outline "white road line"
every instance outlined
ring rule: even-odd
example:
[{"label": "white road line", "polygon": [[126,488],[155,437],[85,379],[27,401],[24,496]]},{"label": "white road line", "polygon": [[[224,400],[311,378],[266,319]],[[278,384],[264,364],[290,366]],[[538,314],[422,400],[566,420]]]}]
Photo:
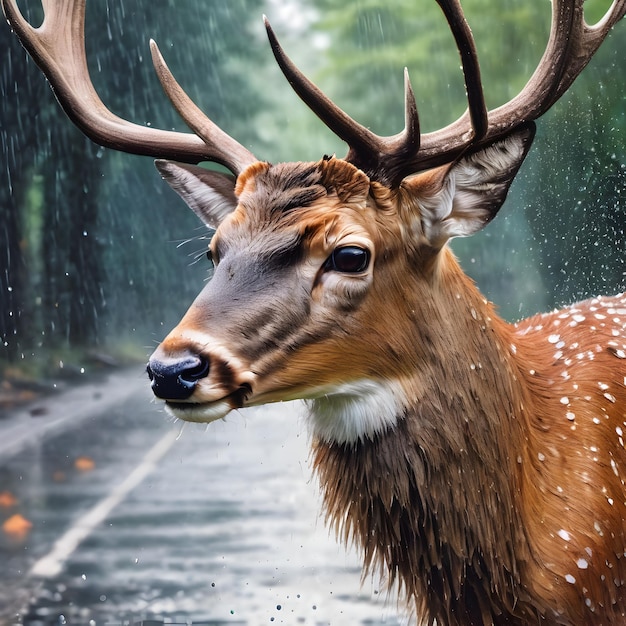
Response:
[{"label": "white road line", "polygon": [[110,513],[136,487],[155,469],[156,465],[172,446],[178,437],[178,432],[173,430],[167,432],[146,454],[139,465],[127,476],[125,480],[114,488],[107,497],[101,500],[91,509],[74,523],[55,543],[51,551],[35,563],[30,571],[31,576],[46,578],[52,578],[60,573],[64,563],[76,549]]}]

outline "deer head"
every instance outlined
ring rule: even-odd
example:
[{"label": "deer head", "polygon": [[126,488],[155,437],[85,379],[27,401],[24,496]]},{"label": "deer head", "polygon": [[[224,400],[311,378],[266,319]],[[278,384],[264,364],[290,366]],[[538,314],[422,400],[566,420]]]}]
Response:
[{"label": "deer head", "polygon": [[[312,398],[316,407],[325,406],[324,433],[342,438],[365,437],[388,426],[384,416],[402,413],[400,389],[419,363],[428,359],[419,354],[425,328],[433,323],[433,309],[450,312],[453,303],[431,300],[456,265],[445,244],[451,237],[472,235],[491,221],[499,209],[532,141],[535,120],[561,96],[585,65],[623,9],[616,6],[597,27],[589,28],[582,19],[582,3],[555,2],[551,37],[543,59],[522,93],[509,103],[489,113],[485,108],[474,43],[458,2],[440,2],[460,49],[468,95],[469,111],[451,126],[421,137],[413,89],[405,72],[405,129],[394,137],[379,137],[350,118],[298,71],[280,46],[266,19],[266,27],[274,55],[290,84],[318,116],[350,146],[346,159],[325,158],[318,162],[274,165],[243,158],[246,167],[231,167],[236,180],[194,166],[157,161],[161,175],[215,233],[210,253],[216,266],[214,276],[183,319],[152,356],[148,367],[154,392],[174,415],[186,420],[205,421],[221,418],[233,408],[293,398]],[[153,44],[154,66],[176,108],[185,116],[195,109],[174,81]],[[415,293],[429,293],[430,302],[415,306]],[[399,332],[389,333],[389,314]]]},{"label": "deer head", "polygon": [[[339,415],[323,415],[322,430],[331,429],[326,435],[345,440],[369,436],[387,426],[384,415],[397,416],[402,410],[400,388],[427,359],[417,326],[428,326],[434,308],[449,309],[441,283],[456,265],[444,246],[450,237],[473,234],[494,218],[534,136],[532,126],[524,125],[508,137],[425,174],[406,178],[395,189],[378,182],[349,162],[332,157],[312,163],[282,164],[253,163],[239,175],[234,191],[213,173],[197,167],[161,161],[156,163],[163,176],[215,233],[209,246],[215,273],[185,316],[152,356],[149,365],[153,389],[175,415],[191,421],[212,421],[241,406],[298,398],[317,399]],[[434,290],[440,300],[416,305],[415,294]],[[377,356],[364,359],[374,349]],[[389,332],[390,319],[395,331]]]}]

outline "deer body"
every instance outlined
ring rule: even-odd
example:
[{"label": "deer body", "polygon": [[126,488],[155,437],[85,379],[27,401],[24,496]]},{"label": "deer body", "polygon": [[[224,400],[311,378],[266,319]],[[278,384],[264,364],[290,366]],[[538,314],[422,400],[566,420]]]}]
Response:
[{"label": "deer body", "polygon": [[[622,587],[626,568],[622,551],[625,541],[624,464],[626,460],[622,434],[626,413],[625,369],[623,359],[626,296],[589,301],[572,308],[533,318],[513,327],[502,322],[468,282],[461,301],[451,296],[447,325],[465,329],[451,341],[442,333],[449,360],[434,362],[430,383],[420,396],[407,397],[408,410],[397,417],[397,426],[372,439],[351,444],[316,440],[313,460],[322,485],[328,518],[347,542],[351,539],[364,551],[366,565],[389,574],[416,601],[418,614],[445,624],[611,624],[623,621],[626,600]],[[596,380],[599,370],[610,383]],[[440,380],[457,382],[452,389]]]},{"label": "deer body", "polygon": [[[211,368],[188,403],[169,403],[171,411],[182,419],[204,421],[219,418],[234,407],[294,398],[307,398],[314,441],[313,462],[321,483],[328,519],[346,541],[353,540],[363,550],[366,566],[384,572],[415,603],[419,617],[442,624],[614,623],[626,609],[621,583],[624,578],[626,453],[621,432],[626,430],[626,295],[596,299],[512,325],[505,323],[465,275],[444,240],[448,234],[482,228],[485,206],[472,196],[500,182],[504,172],[486,165],[497,161],[510,175],[524,156],[525,131],[513,139],[518,149],[498,144],[467,163],[413,177],[394,194],[342,160],[328,159],[315,164],[253,165],[238,178],[234,211],[222,218],[202,205],[202,218],[218,227],[211,244],[215,275],[178,326],[164,341],[150,361],[157,385],[162,384],[154,370],[179,362],[183,354],[209,354]],[[371,266],[366,273],[344,274],[322,270],[331,250],[358,243],[372,252]],[[205,184],[192,179],[195,167],[160,163],[161,173],[193,207]]]},{"label": "deer body", "polygon": [[[50,80],[61,104],[83,131],[104,146],[178,161],[156,161],[161,175],[215,233],[209,246],[215,273],[185,315],[152,355],[147,368],[153,389],[172,415],[187,421],[210,422],[244,406],[301,398],[309,404],[314,466],[320,480],[328,519],[346,541],[354,541],[363,551],[365,567],[394,581],[415,610],[418,623],[445,626],[492,624],[610,625],[626,622],[626,507],[624,434],[626,427],[626,295],[598,298],[512,325],[505,323],[462,271],[447,244],[450,238],[475,234],[495,217],[532,143],[535,121],[568,89],[615,23],[626,14],[626,0],[615,0],[602,20],[590,27],[583,17],[583,0],[553,0],[551,37],[537,70],[517,98],[491,112],[486,110],[473,38],[457,0],[438,0],[460,50],[468,98],[468,113],[444,129],[422,136],[411,85],[405,73],[405,129],[394,137],[379,137],[350,118],[303,76],[286,55],[266,22],[274,57],[296,92],[349,147],[347,158],[324,157],[320,162],[271,164],[260,161],[198,111],[171,74],[153,41],[153,63],[167,95],[195,134],[173,133],[126,123],[105,108],[89,81],[83,38],[84,0],[46,2],[43,26],[35,30],[24,20],[14,0],[0,0],[11,25]],[[193,164],[205,160],[222,163],[235,175],[230,177]]]}]

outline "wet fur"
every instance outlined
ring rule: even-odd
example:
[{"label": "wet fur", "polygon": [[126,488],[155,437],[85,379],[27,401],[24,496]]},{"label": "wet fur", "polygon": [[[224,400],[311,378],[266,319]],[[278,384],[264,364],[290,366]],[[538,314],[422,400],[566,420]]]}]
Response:
[{"label": "wet fur", "polygon": [[[598,300],[510,326],[499,320],[467,281],[464,294],[474,293],[474,314],[469,314],[467,299],[447,322],[476,327],[457,334],[450,353],[443,350],[433,362],[431,385],[399,418],[396,427],[375,438],[344,445],[318,440],[314,444],[313,461],[322,486],[328,518],[346,542],[354,541],[363,551],[366,567],[395,581],[414,605],[420,623],[445,625],[492,624],[614,624],[622,621],[626,605],[622,584],[626,574],[623,552],[626,541],[624,486],[626,459],[620,430],[626,431],[626,361],[615,354],[616,344],[624,347],[626,340],[626,297]],[[440,319],[433,324],[444,343],[447,323]],[[558,349],[547,331],[562,335],[565,345]],[[604,395],[601,380],[610,381],[611,400]],[[608,311],[622,310],[623,315],[610,315]]]},{"label": "wet fur", "polygon": [[[158,352],[169,356],[190,351],[239,364],[230,377],[200,381],[194,399],[213,401],[247,386],[242,405],[311,397],[311,411],[334,411],[334,419],[341,419],[342,390],[358,388],[358,381],[373,381],[375,398],[384,416],[377,425],[370,412],[361,420],[356,406],[350,405],[351,428],[322,427],[328,415],[312,415],[313,456],[329,520],[345,541],[353,541],[362,549],[366,569],[378,572],[399,585],[421,624],[448,626],[492,624],[613,624],[622,621],[626,608],[623,584],[626,574],[625,489],[626,459],[621,432],[626,424],[626,300],[625,296],[592,301],[513,325],[505,324],[464,274],[444,241],[450,236],[473,233],[494,217],[532,137],[520,132],[521,150],[507,143],[493,149],[508,160],[508,175],[487,166],[473,169],[474,159],[407,179],[399,189],[387,189],[341,159],[281,165],[253,164],[236,181],[238,204],[220,224],[211,245],[217,264],[215,275]],[[373,249],[371,266],[364,276],[343,276],[321,269],[334,245],[360,240]],[[477,176],[486,171],[491,195],[486,206],[477,201],[484,186]],[[451,197],[450,175],[465,185],[462,193]],[[331,398],[316,404],[319,395]]]}]

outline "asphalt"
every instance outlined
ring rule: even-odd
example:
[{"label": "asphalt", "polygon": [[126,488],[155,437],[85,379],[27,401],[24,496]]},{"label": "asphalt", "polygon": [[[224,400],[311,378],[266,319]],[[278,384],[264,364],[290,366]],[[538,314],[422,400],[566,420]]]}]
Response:
[{"label": "asphalt", "polygon": [[0,420],[0,489],[15,494],[18,505],[0,510],[0,522],[16,511],[32,522],[32,529],[21,537],[8,538],[0,533],[0,626],[112,626],[144,623],[227,624],[377,625],[400,625],[393,605],[371,580],[360,586],[360,559],[335,541],[320,517],[319,492],[308,465],[308,441],[302,407],[295,402],[243,410],[209,426],[174,423],[153,400],[141,367],[109,372],[61,393],[46,396]]},{"label": "asphalt", "polygon": [[72,428],[96,413],[106,412],[121,403],[133,394],[141,393],[149,397],[145,373],[140,365],[117,370],[113,370],[96,377],[92,376],[87,381],[65,390],[46,394],[12,411],[5,411],[0,421],[0,462],[18,453],[26,447],[66,429]]}]

